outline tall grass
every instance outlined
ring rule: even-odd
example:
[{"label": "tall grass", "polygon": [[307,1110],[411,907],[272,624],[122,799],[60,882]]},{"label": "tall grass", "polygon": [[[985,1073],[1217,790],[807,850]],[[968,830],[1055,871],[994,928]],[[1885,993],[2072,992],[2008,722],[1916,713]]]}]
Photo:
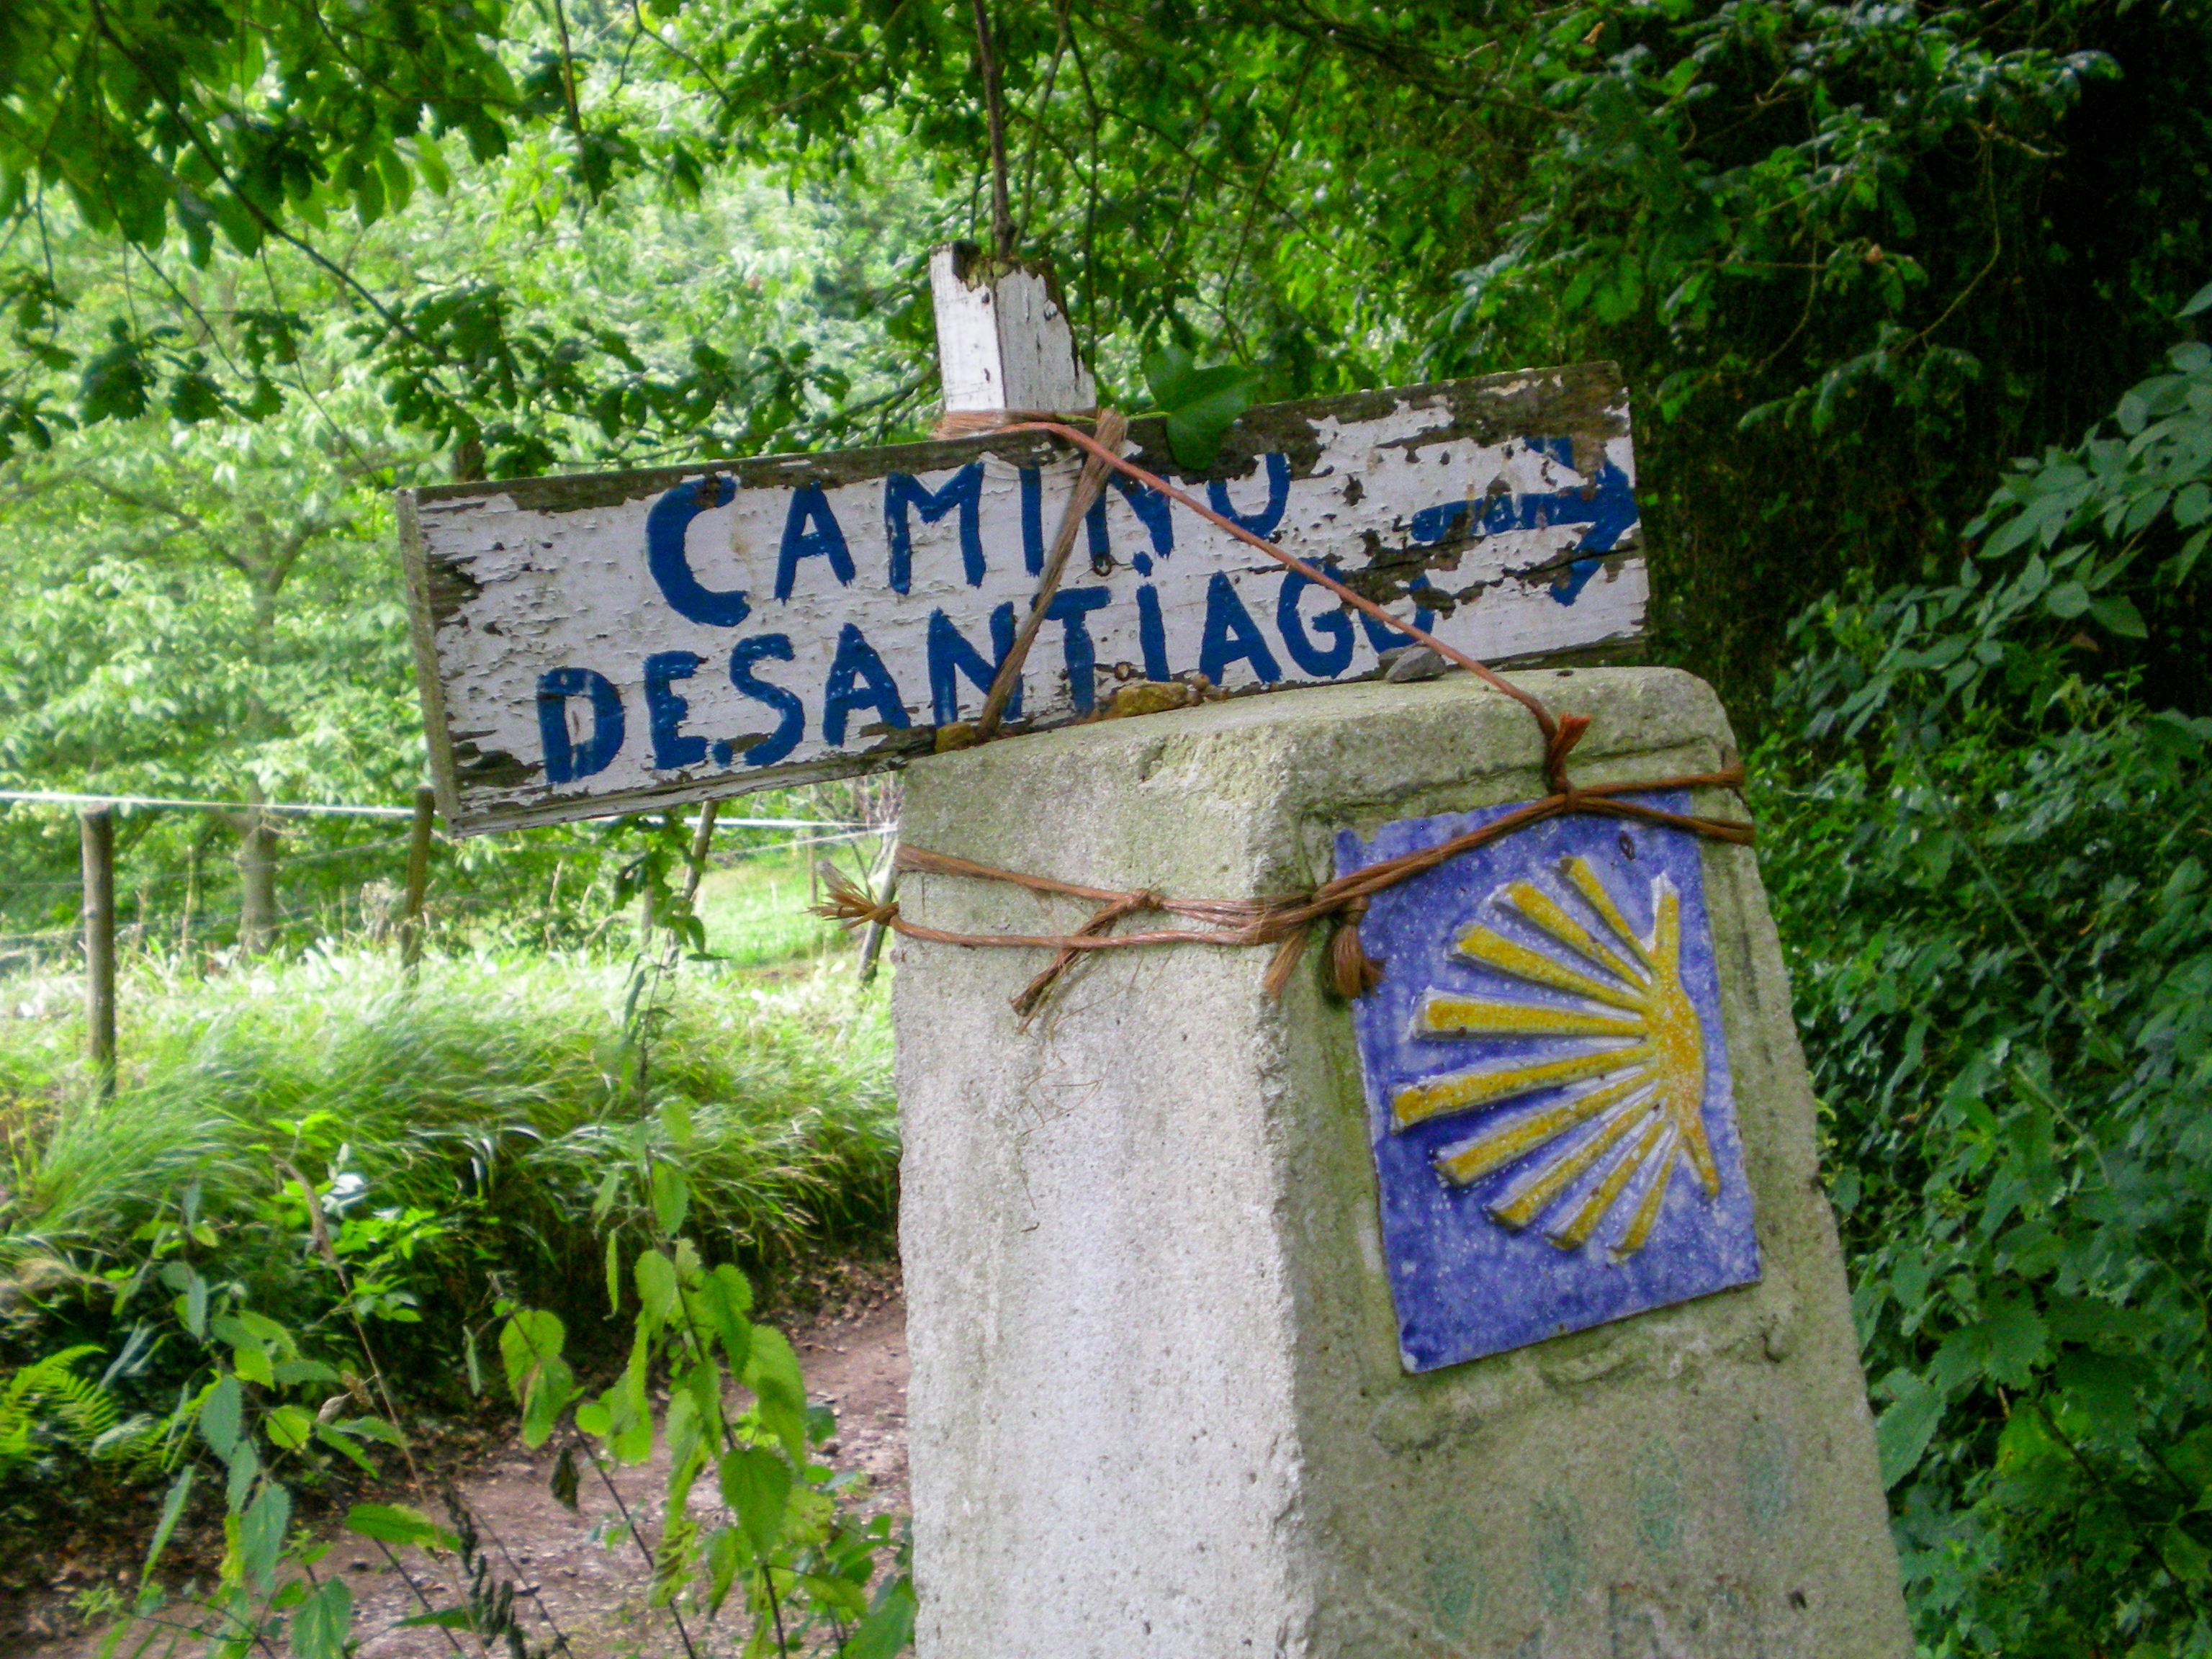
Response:
[{"label": "tall grass", "polygon": [[82,1030],[54,981],[1,986],[0,1091],[7,1190],[0,1198],[0,1270],[15,1318],[17,1358],[64,1337],[103,1340],[101,1273],[127,1271],[143,1248],[135,1235],[192,1193],[206,1224],[203,1270],[229,1274],[252,1304],[307,1322],[329,1316],[336,1276],[322,1274],[298,1181],[314,1186],[329,1229],[415,1303],[423,1322],[411,1340],[449,1353],[454,1328],[481,1325],[502,1294],[593,1317],[608,1305],[599,1269],[605,1231],[635,1223],[640,1185],[606,1182],[609,1171],[658,1158],[689,1175],[696,1236],[722,1242],[726,1257],[769,1279],[822,1249],[870,1247],[886,1238],[895,1205],[896,1135],[881,1002],[856,1006],[850,975],[830,969],[771,987],[712,963],[687,963],[661,984],[641,1085],[636,1048],[623,1040],[627,966],[585,957],[489,955],[428,962],[410,990],[387,955],[347,951],[198,979],[148,959],[123,986],[125,1065],[114,1099],[98,1101],[72,1055]]},{"label": "tall grass", "polygon": [[[732,967],[764,967],[815,958],[849,944],[842,928],[811,912],[815,895],[809,862],[804,853],[753,856],[733,867],[708,873],[699,892],[697,908],[717,956]],[[822,849],[826,860],[850,875],[877,854],[878,843],[869,840]]]}]

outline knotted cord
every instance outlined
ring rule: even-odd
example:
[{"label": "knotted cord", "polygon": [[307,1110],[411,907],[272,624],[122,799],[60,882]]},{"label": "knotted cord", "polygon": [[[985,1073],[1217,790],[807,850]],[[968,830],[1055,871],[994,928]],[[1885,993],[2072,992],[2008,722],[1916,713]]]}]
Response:
[{"label": "knotted cord", "polygon": [[[1540,698],[1482,663],[1226,517],[1081,430],[1058,420],[1022,420],[997,428],[1005,434],[1042,433],[1060,439],[1190,511],[1523,705],[1544,734],[1547,795],[1438,845],[1370,865],[1300,894],[1243,900],[1172,899],[1147,890],[1107,890],[1012,871],[902,843],[896,857],[898,869],[1007,883],[1034,892],[1085,899],[1101,907],[1074,933],[973,933],[932,927],[905,919],[896,901],[884,901],[834,872],[818,914],[851,927],[877,924],[917,940],[969,947],[1051,950],[1054,957],[1012,1002],[1024,1020],[1038,1008],[1068,968],[1086,952],[1177,945],[1276,948],[1265,982],[1270,996],[1281,997],[1316,922],[1334,920],[1330,974],[1335,990],[1348,1000],[1364,994],[1380,982],[1385,965],[1364,954],[1357,927],[1372,896],[1493,841],[1554,817],[1582,813],[1648,823],[1742,846],[1753,842],[1753,829],[1747,823],[1666,811],[1621,797],[1632,793],[1700,787],[1740,788],[1741,767],[1638,781],[1577,787],[1568,775],[1567,758],[1590,726],[1587,714],[1555,714]],[[1115,933],[1115,926],[1131,916],[1155,913],[1202,925]],[[1019,658],[1011,652],[999,678],[1019,673]]]}]

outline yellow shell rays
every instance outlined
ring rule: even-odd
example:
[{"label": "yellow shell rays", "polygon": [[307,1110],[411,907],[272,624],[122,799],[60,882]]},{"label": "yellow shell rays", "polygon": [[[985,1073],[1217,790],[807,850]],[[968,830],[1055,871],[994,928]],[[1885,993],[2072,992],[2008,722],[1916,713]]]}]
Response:
[{"label": "yellow shell rays", "polygon": [[[1545,1235],[1562,1249],[1581,1249],[1620,1210],[1628,1212],[1611,1252],[1625,1260],[1650,1241],[1676,1166],[1686,1158],[1708,1199],[1717,1194],[1720,1180],[1703,1121],[1705,1068],[1703,1025],[1680,979],[1680,897],[1664,874],[1651,880],[1652,934],[1638,936],[1589,862],[1577,856],[1561,866],[1571,901],[1526,880],[1500,887],[1491,901],[1544,939],[1539,949],[1476,923],[1458,936],[1458,954],[1497,975],[1577,1000],[1571,1003],[1431,993],[1415,1016],[1418,1033],[1440,1037],[1578,1040],[1579,1049],[1446,1074],[1401,1089],[1390,1103],[1397,1130],[1447,1115],[1498,1108],[1478,1133],[1439,1152],[1436,1164],[1445,1180],[1462,1186],[1524,1165],[1487,1206],[1498,1223],[1516,1231],[1545,1220]],[[1566,1099],[1527,1109],[1530,1097],[1581,1084]],[[1577,901],[1600,925],[1595,930],[1567,907]]]}]

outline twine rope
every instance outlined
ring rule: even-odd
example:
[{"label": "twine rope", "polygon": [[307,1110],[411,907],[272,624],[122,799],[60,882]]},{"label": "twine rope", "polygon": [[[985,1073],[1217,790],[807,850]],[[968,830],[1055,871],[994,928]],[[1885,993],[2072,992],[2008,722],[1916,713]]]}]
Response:
[{"label": "twine rope", "polygon": [[[849,927],[877,925],[913,939],[963,947],[1048,950],[1054,957],[1012,1002],[1024,1020],[1034,1014],[1072,964],[1090,952],[1182,945],[1242,948],[1273,945],[1276,951],[1263,984],[1279,1000],[1317,922],[1334,921],[1330,980],[1346,1000],[1364,995],[1381,981],[1385,964],[1364,952],[1357,927],[1373,896],[1492,842],[1557,817],[1586,814],[1644,823],[1739,845],[1752,844],[1755,832],[1749,823],[1667,811],[1622,798],[1631,793],[1703,787],[1740,788],[1745,778],[1741,765],[1652,780],[1577,787],[1567,773],[1567,757],[1589,729],[1589,715],[1556,714],[1534,694],[1315,567],[1258,536],[1118,453],[1118,416],[1108,443],[1059,420],[1024,420],[996,428],[1000,432],[1049,434],[1087,453],[1086,476],[1103,465],[1139,482],[1516,701],[1529,712],[1545,738],[1543,769],[1548,793],[1455,838],[1333,878],[1306,893],[1244,900],[1176,899],[1146,890],[1109,890],[1010,870],[902,843],[895,860],[899,870],[994,881],[1038,893],[1085,900],[1100,907],[1074,933],[974,933],[929,927],[904,918],[896,900],[881,899],[833,871],[828,878],[828,897],[816,913]],[[1115,933],[1118,923],[1144,913],[1169,915],[1201,925]],[[1020,656],[1011,651],[995,680],[1007,682],[1020,672]],[[1048,592],[1032,608],[1032,622],[1040,619]]]}]

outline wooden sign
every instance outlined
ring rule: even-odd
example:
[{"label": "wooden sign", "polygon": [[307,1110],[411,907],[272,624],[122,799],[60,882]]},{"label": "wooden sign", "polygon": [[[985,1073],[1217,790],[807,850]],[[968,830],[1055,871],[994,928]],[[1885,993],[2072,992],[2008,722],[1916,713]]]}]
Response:
[{"label": "wooden sign", "polygon": [[[1680,830],[1579,816],[1558,817],[1484,846],[1376,896],[1360,924],[1362,948],[1389,963],[1382,983],[1354,1007],[1382,1201],[1382,1232],[1407,1370],[1426,1371],[1758,1280],[1761,1270],[1734,1102],[1698,838]],[[1339,835],[1339,874],[1449,840],[1513,808],[1385,824],[1370,842],[1347,830]],[[1686,790],[1639,798],[1677,813],[1691,811]]]},{"label": "wooden sign", "polygon": [[[1038,434],[994,434],[881,449],[400,491],[398,501],[433,772],[448,827],[466,833],[612,813],[874,769],[931,749],[934,727],[972,717],[1021,619],[1079,467],[1068,447]],[[1157,419],[1132,423],[1133,460],[1486,661],[1518,663],[1617,655],[1642,637],[1646,599],[1626,395],[1610,365],[1585,365],[1264,407],[1247,413],[1205,472],[1178,473]],[[1403,639],[1158,493],[1117,475],[1092,511],[1025,668],[1008,729],[1038,729],[1094,716],[1120,681],[1195,678],[1233,695],[1362,678]]]}]

